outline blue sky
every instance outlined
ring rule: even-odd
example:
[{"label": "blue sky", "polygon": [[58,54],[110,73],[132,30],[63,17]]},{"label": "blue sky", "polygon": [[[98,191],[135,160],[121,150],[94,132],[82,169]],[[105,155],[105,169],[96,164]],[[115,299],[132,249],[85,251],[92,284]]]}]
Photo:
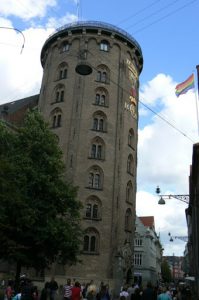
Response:
[{"label": "blue sky", "polygon": [[[154,215],[157,233],[160,233],[162,243],[165,250],[164,255],[182,255],[185,243],[178,240],[171,244],[168,237],[168,232],[174,235],[187,235],[184,211],[186,204],[176,200],[169,200],[164,207],[157,206],[156,186],[160,185],[163,194],[188,194],[188,179],[192,157],[192,151],[193,143],[198,142],[198,137],[196,111],[196,104],[194,91],[190,91],[186,94],[176,99],[175,92],[176,84],[182,82],[192,73],[199,62],[199,40],[198,36],[199,20],[198,16],[199,6],[199,0],[142,0],[138,1],[128,0],[119,1],[103,0],[99,1],[83,0],[78,3],[74,0],[0,0],[0,27],[14,27],[22,31],[25,38],[25,46],[21,55],[20,53],[23,39],[21,34],[12,30],[0,29],[0,61],[1,73],[0,82],[1,88],[0,103],[4,103],[38,93],[40,88],[42,76],[42,69],[40,63],[40,53],[42,45],[50,34],[57,28],[67,23],[78,20],[93,20],[106,22],[124,29],[134,37],[141,46],[144,59],[144,66],[140,78],[139,130],[138,157],[137,214],[141,216]],[[148,108],[156,112],[169,122],[172,126],[162,120],[155,114],[151,112]]]}]

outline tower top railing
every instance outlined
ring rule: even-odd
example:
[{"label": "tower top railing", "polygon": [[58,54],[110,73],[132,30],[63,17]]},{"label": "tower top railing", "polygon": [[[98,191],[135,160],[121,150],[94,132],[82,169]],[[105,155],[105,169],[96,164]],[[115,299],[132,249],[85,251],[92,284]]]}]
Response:
[{"label": "tower top railing", "polygon": [[141,48],[138,42],[134,39],[132,35],[128,33],[124,30],[114,25],[109,24],[109,23],[98,21],[76,21],[78,22],[74,22],[66,24],[56,29],[49,37],[50,38],[57,33],[58,33],[65,30],[73,29],[82,27],[99,28],[106,29],[114,32],[118,34],[120,34],[132,43],[135,44],[142,54],[142,52]]}]

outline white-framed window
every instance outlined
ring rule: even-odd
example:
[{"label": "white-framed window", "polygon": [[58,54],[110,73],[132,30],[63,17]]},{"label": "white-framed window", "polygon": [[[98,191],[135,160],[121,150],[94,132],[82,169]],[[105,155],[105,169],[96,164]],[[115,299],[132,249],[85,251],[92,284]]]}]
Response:
[{"label": "white-framed window", "polygon": [[108,92],[104,89],[102,88],[100,88],[96,90],[95,99],[95,105],[104,106],[108,106]]},{"label": "white-framed window", "polygon": [[69,43],[66,41],[62,43],[61,47],[61,51],[62,53],[65,52],[69,51]]},{"label": "white-framed window", "polygon": [[62,123],[62,111],[58,108],[54,109],[51,113],[52,127],[53,128],[61,127]]},{"label": "white-framed window", "polygon": [[89,157],[92,158],[102,160],[100,159],[104,159],[105,155],[105,145],[103,140],[99,137],[95,137],[91,142],[90,153]]},{"label": "white-framed window", "polygon": [[96,229],[92,228],[88,229],[87,229],[83,239],[83,253],[90,254],[98,254],[99,252],[99,234]]},{"label": "white-framed window", "polygon": [[63,102],[64,100],[65,89],[64,85],[60,84],[61,85],[56,86],[54,93],[54,100],[53,102],[59,103],[57,102]]},{"label": "white-framed window", "polygon": [[108,52],[109,50],[109,44],[106,40],[102,40],[104,41],[101,41],[100,46],[100,50],[103,51]]},{"label": "white-framed window", "polygon": [[93,167],[91,167],[88,172],[88,188],[95,189],[102,189],[103,183],[103,173],[101,168],[97,166]]},{"label": "white-framed window", "polygon": [[92,129],[96,131],[98,131],[105,132],[106,130],[106,118],[105,114],[101,112],[98,112],[94,114],[93,117],[93,122]]},{"label": "white-framed window", "polygon": [[143,246],[143,242],[142,238],[136,238],[134,242],[134,245],[138,247],[142,247]]},{"label": "white-framed window", "polygon": [[142,266],[143,260],[143,258],[142,253],[134,253],[134,257],[133,260],[134,266]]}]

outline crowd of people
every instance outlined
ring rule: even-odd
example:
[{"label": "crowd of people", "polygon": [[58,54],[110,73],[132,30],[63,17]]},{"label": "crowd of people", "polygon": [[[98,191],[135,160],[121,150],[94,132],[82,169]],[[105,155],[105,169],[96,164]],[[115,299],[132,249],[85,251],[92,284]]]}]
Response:
[{"label": "crowd of people", "polygon": [[46,282],[43,288],[39,292],[37,287],[33,285],[29,279],[25,279],[21,280],[19,287],[17,291],[15,290],[15,286],[13,281],[9,281],[5,289],[5,295],[4,300],[115,300],[116,298],[120,300],[193,300],[190,289],[187,285],[176,286],[178,287],[162,285],[164,286],[154,287],[149,281],[145,288],[136,284],[122,286],[119,296],[115,298],[115,295],[111,294],[108,285],[102,282],[98,288],[92,280],[86,284],[85,283],[81,284],[75,280],[67,279],[66,283],[62,286],[58,286],[58,284],[53,277],[49,282]]},{"label": "crowd of people", "polygon": [[136,284],[131,285],[133,286],[125,286],[123,287],[121,292],[120,293],[120,300],[193,300],[192,298],[192,294],[190,289],[189,286],[185,285],[186,284],[181,285],[173,286],[175,285],[168,286],[170,285],[153,286],[149,281],[144,289],[143,287]]}]

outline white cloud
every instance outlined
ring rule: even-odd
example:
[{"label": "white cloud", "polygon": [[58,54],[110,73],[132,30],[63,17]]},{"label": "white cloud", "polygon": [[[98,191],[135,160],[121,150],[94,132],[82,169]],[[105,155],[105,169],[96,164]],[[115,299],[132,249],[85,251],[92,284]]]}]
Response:
[{"label": "white cloud", "polygon": [[48,7],[55,7],[57,2],[56,0],[40,0],[35,2],[35,0],[1,0],[0,3],[0,7],[1,15],[5,17],[11,16],[15,16],[19,17],[24,20],[28,20],[32,18],[39,17],[44,17],[46,14]]},{"label": "white cloud", "polygon": [[[1,46],[0,49],[0,57],[1,75],[0,79],[1,91],[1,96],[0,103],[10,102],[10,101],[31,95],[38,93],[40,89],[42,76],[42,69],[40,61],[40,55],[41,49],[45,41],[49,35],[54,29],[29,28],[23,32],[25,39],[24,49],[20,55],[23,43],[23,36],[19,33],[13,30],[1,30],[0,33]],[[4,24],[7,22],[4,18]],[[11,23],[8,25],[12,27]]]},{"label": "white cloud", "polygon": [[[147,112],[147,109],[140,104],[140,123],[144,117],[144,124],[148,124],[140,127],[139,134],[138,157],[138,179],[137,212],[138,216],[145,215],[154,215],[156,224],[156,230],[159,231],[164,241],[165,254],[173,253],[177,254],[183,251],[184,243],[179,240],[180,245],[175,242],[172,247],[168,241],[167,237],[169,230],[174,235],[186,235],[186,225],[184,213],[184,204],[176,200],[169,200],[167,204],[163,207],[157,206],[157,197],[144,191],[151,190],[155,190],[156,186],[160,185],[163,193],[175,193],[183,194],[188,192],[188,185],[189,167],[191,163],[192,153],[192,142],[182,134],[154,115],[148,119],[152,114]],[[25,47],[21,55],[20,53],[23,42],[22,35],[13,30],[0,30],[0,37],[1,45],[0,50],[0,59],[1,75],[0,79],[1,91],[1,97],[0,102],[4,103],[39,93],[43,71],[40,62],[40,55],[41,49],[45,41],[55,28],[61,26],[66,23],[75,20],[75,15],[66,14],[63,18],[58,21],[50,18],[45,28],[38,28],[34,26],[23,31],[25,38]],[[186,95],[176,98],[174,91],[176,84],[169,75],[159,74],[153,78],[141,88],[140,100],[150,106],[156,104],[155,110],[177,128],[188,135],[195,141],[197,141],[197,127],[195,105],[195,95],[190,91]],[[12,23],[7,19],[0,18],[0,22],[3,26],[12,27]],[[6,1],[0,2],[0,10]],[[48,4],[53,2],[46,1]]]},{"label": "white cloud", "polygon": [[76,15],[67,13],[66,15],[61,18],[57,19],[52,17],[53,18],[49,18],[46,26],[48,29],[48,27],[52,28],[54,28],[52,27],[57,28],[68,23],[71,23],[77,21],[78,19]]},{"label": "white cloud", "polygon": [[154,216],[155,222],[155,228],[158,235],[160,235],[160,240],[164,249],[163,255],[172,255],[173,253],[178,256],[179,255],[183,255],[184,248],[185,246],[185,242],[174,238],[174,242],[170,242],[170,238],[168,234],[170,232],[173,237],[178,236],[187,236],[186,222],[185,213],[185,208],[188,206],[184,203],[174,199],[166,200],[166,205],[158,205],[159,197],[143,191],[137,192],[136,207],[136,212],[138,216]]},{"label": "white cloud", "polygon": [[171,77],[168,75],[162,74],[158,74],[157,76],[145,84],[141,87],[140,96],[140,100],[144,99],[145,104],[155,104],[158,102],[156,101],[162,102],[164,103],[168,97],[172,95],[172,89],[173,91],[176,84],[176,83],[173,82]]},{"label": "white cloud", "polygon": [[[191,91],[177,98],[174,93],[176,84],[171,77],[160,73],[142,88],[142,99],[148,103],[155,105],[159,109],[158,114],[169,121],[170,125],[155,115],[149,120],[143,120],[144,124],[149,123],[139,129],[138,140],[138,182],[137,205],[137,213],[139,216],[144,215],[154,215],[156,224],[164,238],[164,243],[165,253],[172,255],[172,252],[177,255],[180,251],[183,252],[185,243],[181,241],[175,240],[173,246],[168,242],[167,235],[170,230],[173,235],[186,235],[186,223],[184,210],[186,206],[182,201],[169,199],[164,207],[157,206],[157,197],[154,197],[156,185],[160,186],[163,194],[188,194],[189,188],[188,184],[189,178],[190,167],[192,160],[192,155],[193,141],[197,142],[198,138],[197,133],[197,121],[195,99],[195,94]],[[146,190],[154,190],[154,195],[145,193]],[[140,123],[143,117],[141,115]]]}]

